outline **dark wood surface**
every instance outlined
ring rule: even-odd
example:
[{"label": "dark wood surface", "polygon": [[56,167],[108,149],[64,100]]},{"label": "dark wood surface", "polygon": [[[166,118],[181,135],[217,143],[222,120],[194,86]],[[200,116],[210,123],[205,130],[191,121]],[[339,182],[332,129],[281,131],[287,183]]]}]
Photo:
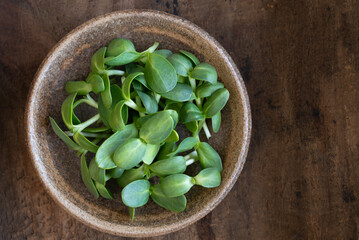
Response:
[{"label": "dark wood surface", "polygon": [[198,222],[180,231],[157,239],[344,239],[358,239],[359,209],[359,82],[359,1],[271,0],[211,1],[207,0],[185,1],[144,0],[138,1],[77,1],[20,1],[0,0],[0,150],[0,239],[112,239],[116,237],[89,228],[68,215],[48,196],[33,169],[24,141],[24,109],[30,84],[37,68],[52,46],[71,30],[80,24],[96,16],[116,10],[133,8],[161,10],[181,16],[197,24],[217,39],[231,55],[241,71],[249,94],[253,117],[253,134],[247,161],[240,178],[228,196],[214,211]]}]

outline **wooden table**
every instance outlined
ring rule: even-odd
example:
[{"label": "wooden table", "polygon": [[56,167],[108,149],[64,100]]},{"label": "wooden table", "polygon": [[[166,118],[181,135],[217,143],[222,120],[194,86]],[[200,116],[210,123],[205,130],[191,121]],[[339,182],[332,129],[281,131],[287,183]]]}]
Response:
[{"label": "wooden table", "polygon": [[24,143],[24,109],[28,90],[36,69],[52,46],[72,29],[89,19],[116,10],[135,8],[149,8],[169,12],[186,18],[203,28],[218,40],[231,55],[242,73],[250,98],[253,117],[253,135],[247,161],[240,178],[228,196],[214,211],[198,222],[180,231],[157,239],[357,239],[359,219],[359,73],[359,2],[346,0],[339,1],[289,0],[256,0],[224,1],[204,0],[188,1],[140,0],[112,1],[108,0],[94,1],[77,0],[65,1],[19,1],[1,0],[0,5],[0,132],[1,136],[0,187],[0,239],[113,239],[114,237],[89,228],[68,215],[48,196],[34,171]]}]

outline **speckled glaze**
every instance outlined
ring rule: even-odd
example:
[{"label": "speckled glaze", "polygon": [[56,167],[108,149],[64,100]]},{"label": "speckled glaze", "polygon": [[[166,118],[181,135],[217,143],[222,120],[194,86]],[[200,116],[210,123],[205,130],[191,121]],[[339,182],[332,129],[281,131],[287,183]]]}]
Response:
[{"label": "speckled glaze", "polygon": [[[26,110],[27,144],[35,167],[48,192],[65,210],[84,223],[101,231],[121,236],[144,237],[166,234],[183,228],[205,216],[226,196],[236,181],[244,165],[250,140],[251,120],[249,101],[242,78],[234,62],[221,45],[206,32],[187,20],[163,12],[144,10],[132,10],[111,13],[91,20],[76,28],[66,36],[52,49],[39,68],[30,91]],[[220,80],[230,92],[230,99],[223,112],[222,118],[223,122],[220,131],[211,138],[209,142],[219,153],[223,160],[222,184],[218,188],[206,189],[196,186],[187,194],[188,204],[186,210],[181,213],[173,213],[159,207],[150,200],[146,206],[136,209],[136,216],[134,221],[130,221],[127,208],[120,201],[120,192],[115,193],[116,200],[94,199],[87,190],[82,182],[80,175],[80,158],[71,150],[54,134],[49,123],[49,116],[53,116],[57,122],[62,122],[60,113],[61,105],[66,96],[64,88],[66,81],[85,78],[90,70],[90,59],[93,53],[100,47],[108,44],[110,40],[117,37],[127,38],[133,41],[138,50],[143,50],[150,46],[156,41],[160,42],[159,48],[165,48],[175,51],[182,49],[195,53],[201,61],[205,61],[211,64],[217,69]],[[191,166],[189,172],[194,174],[199,168],[195,166]]]}]

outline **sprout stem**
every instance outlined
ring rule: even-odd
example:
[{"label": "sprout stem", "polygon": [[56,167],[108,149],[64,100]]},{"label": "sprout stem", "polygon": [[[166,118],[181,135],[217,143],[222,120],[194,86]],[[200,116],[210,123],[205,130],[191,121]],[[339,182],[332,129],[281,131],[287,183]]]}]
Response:
[{"label": "sprout stem", "polygon": [[211,136],[211,134],[205,121],[204,121],[203,125],[203,129],[208,140]]},{"label": "sprout stem", "polygon": [[120,75],[120,76],[124,75],[124,71],[120,70],[105,70],[105,72],[106,72],[108,76],[116,75]]},{"label": "sprout stem", "polygon": [[[107,138],[112,135],[109,134],[101,133],[95,133],[81,132],[82,135],[86,137],[101,138]],[[74,134],[74,133],[69,132],[71,131],[65,131],[66,135],[71,136],[75,135]]]},{"label": "sprout stem", "polygon": [[80,124],[76,125],[73,126],[75,127],[71,130],[72,132],[81,131],[87,127],[91,125],[96,122],[96,121],[100,119],[100,115],[98,114],[96,114],[96,115],[84,122]]},{"label": "sprout stem", "polygon": [[188,166],[192,164],[198,160],[195,159],[190,159],[186,161],[186,166]]},{"label": "sprout stem", "polygon": [[86,96],[87,99],[84,100],[88,100],[86,103],[91,106],[97,109],[98,108],[98,104],[88,93]]},{"label": "sprout stem", "polygon": [[134,101],[130,99],[126,101],[125,104],[129,107],[139,112],[141,112],[141,111],[138,105],[134,102],[132,102]]},{"label": "sprout stem", "polygon": [[84,103],[88,104],[88,105],[93,107],[97,109],[98,107],[97,101],[96,103],[94,100],[92,101],[88,99],[81,99],[79,100],[75,102],[74,101],[73,109],[76,109],[80,104]]},{"label": "sprout stem", "polygon": [[196,151],[194,151],[184,156],[185,160],[193,159],[197,159],[198,157],[198,155]]},{"label": "sprout stem", "polygon": [[197,130],[196,132],[193,132],[192,137],[196,138],[199,142],[200,140],[199,135]]},{"label": "sprout stem", "polygon": [[143,52],[144,53],[153,53],[155,51],[159,44],[159,42],[155,42],[152,46]]}]

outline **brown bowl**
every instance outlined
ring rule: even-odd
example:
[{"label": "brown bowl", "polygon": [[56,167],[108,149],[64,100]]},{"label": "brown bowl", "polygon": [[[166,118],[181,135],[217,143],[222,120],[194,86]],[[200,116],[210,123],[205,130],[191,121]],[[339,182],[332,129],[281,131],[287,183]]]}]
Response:
[{"label": "brown bowl", "polygon": [[[183,228],[205,216],[226,196],[236,181],[244,165],[250,139],[251,123],[250,107],[246,90],[241,76],[235,64],[229,55],[217,41],[201,28],[186,20],[163,12],[144,10],[130,10],[110,13],[91,20],[78,27],[62,39],[51,51],[41,65],[36,75],[29,95],[26,114],[27,139],[29,151],[36,169],[47,190],[56,202],[75,217],[84,223],[101,231],[116,235],[136,237],[147,236],[154,236],[169,233]],[[108,44],[110,40],[117,37],[131,39],[139,50],[143,50],[157,41],[161,43],[159,48],[166,48],[175,51],[182,49],[195,53],[201,61],[209,62],[217,69],[219,78],[230,92],[230,99],[222,114],[223,121],[220,131],[209,140],[210,144],[219,152],[223,161],[222,183],[219,187],[212,189],[206,189],[199,187],[194,187],[187,195],[188,202],[186,210],[181,213],[174,213],[166,210],[156,205],[150,200],[146,206],[136,209],[136,216],[134,221],[130,221],[127,208],[120,201],[120,194],[115,194],[116,200],[94,199],[82,182],[80,175],[80,160],[76,153],[65,146],[52,130],[49,121],[49,116],[53,116],[57,122],[61,122],[60,109],[66,94],[64,87],[67,81],[77,79],[84,79],[90,70],[90,59],[93,53],[100,47]]]}]

